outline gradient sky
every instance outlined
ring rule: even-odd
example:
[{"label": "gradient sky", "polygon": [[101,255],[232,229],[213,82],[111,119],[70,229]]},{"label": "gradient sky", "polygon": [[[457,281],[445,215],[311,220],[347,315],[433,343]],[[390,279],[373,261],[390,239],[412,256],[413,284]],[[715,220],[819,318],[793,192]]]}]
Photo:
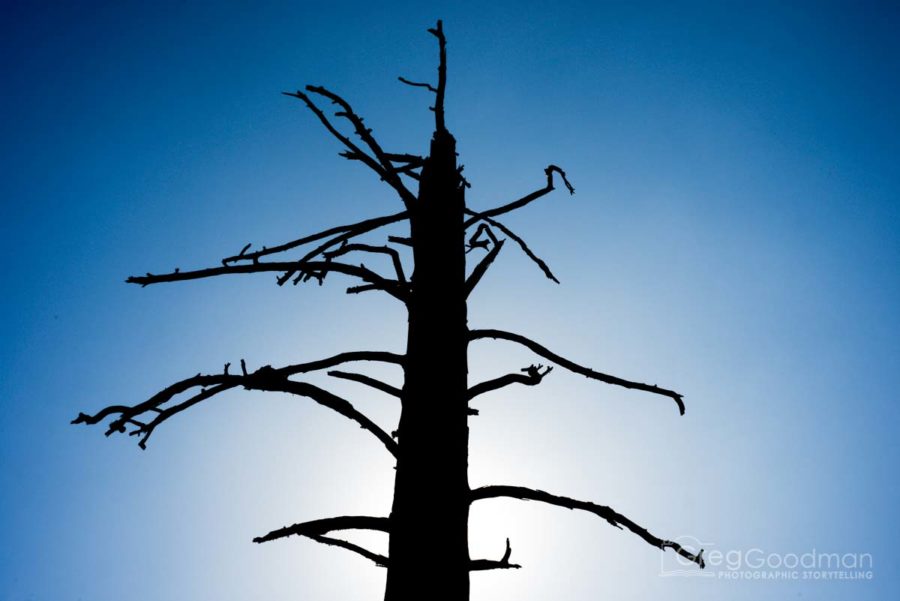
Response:
[{"label": "gradient sky", "polygon": [[[17,601],[379,599],[385,573],[356,555],[298,538],[254,546],[250,538],[286,524],[339,514],[388,513],[393,465],[375,439],[311,401],[242,393],[215,399],[165,424],[143,452],[127,437],[105,439],[100,428],[67,425],[79,411],[141,401],[175,380],[246,358],[250,367],[310,360],[347,349],[403,350],[405,316],[388,298],[344,295],[341,283],[280,289],[264,274],[139,289],[122,283],[129,274],[213,265],[249,242],[272,245],[325,227],[398,210],[398,200],[365,169],[336,157],[339,147],[300,104],[278,93],[316,82],[347,96],[389,150],[425,153],[431,129],[427,95],[398,84],[395,77],[433,78],[436,48],[425,29],[442,17],[449,40],[448,126],[457,137],[474,207],[491,207],[540,187],[546,163],[564,166],[578,191],[573,198],[559,191],[507,219],[559,275],[557,287],[512,248],[505,249],[470,304],[471,326],[513,329],[600,371],[675,388],[686,395],[685,417],[666,399],[612,388],[555,370],[540,387],[508,389],[483,400],[471,425],[470,482],[520,484],[610,505],[664,538],[684,537],[721,551],[870,553],[874,578],[864,581],[734,581],[723,567],[685,576],[660,576],[677,564],[656,549],[590,515],[533,503],[493,500],[472,509],[472,556],[499,558],[507,535],[522,570],[473,574],[473,600],[887,599],[900,597],[898,443],[900,372],[900,167],[900,10],[889,2],[530,3],[82,2],[2,2],[0,233],[4,258],[0,326],[0,600]],[[535,358],[511,345],[480,343],[470,357],[472,382],[532,363]],[[397,417],[396,402],[349,383],[326,382],[388,428]]]}]

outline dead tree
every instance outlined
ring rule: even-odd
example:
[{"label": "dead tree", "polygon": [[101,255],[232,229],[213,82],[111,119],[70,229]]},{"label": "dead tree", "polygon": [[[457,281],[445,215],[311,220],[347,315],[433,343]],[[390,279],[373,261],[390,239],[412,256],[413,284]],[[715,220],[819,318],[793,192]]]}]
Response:
[{"label": "dead tree", "polygon": [[[314,520],[280,528],[253,540],[261,543],[296,535],[352,551],[387,569],[385,600],[414,600],[439,586],[449,599],[469,599],[469,571],[513,568],[509,540],[500,559],[469,559],[467,527],[470,504],[497,497],[531,500],[592,513],[618,528],[628,530],[658,549],[669,549],[703,568],[702,550],[697,555],[673,541],[662,539],[610,507],[513,485],[494,485],[471,489],[467,477],[469,417],[478,414],[469,404],[479,396],[515,384],[537,386],[552,368],[535,365],[470,386],[467,380],[467,349],[471,343],[492,338],[523,346],[545,361],[599,382],[669,397],[684,414],[683,396],[675,391],[602,373],[574,362],[523,335],[494,329],[468,329],[467,300],[509,240],[551,280],[557,281],[548,266],[500,218],[551,193],[560,182],[571,195],[574,189],[559,166],[547,166],[542,187],[513,201],[480,212],[467,208],[465,194],[468,184],[457,161],[455,141],[445,124],[446,43],[440,20],[430,32],[438,41],[439,59],[436,84],[399,80],[433,94],[434,131],[427,156],[386,151],[347,100],[326,88],[312,85],[286,94],[299,100],[343,147],[340,155],[365,165],[394,190],[404,208],[398,212],[328,229],[284,244],[253,250],[250,244],[212,268],[128,277],[127,282],[143,286],[235,274],[274,272],[279,286],[316,280],[320,284],[333,273],[356,279],[347,293],[384,292],[405,305],[409,317],[406,354],[377,351],[346,352],[325,359],[281,367],[265,366],[250,372],[242,359],[238,369],[226,363],[221,373],[199,374],[175,383],[138,405],[111,405],[93,414],[80,413],[73,423],[96,424],[109,419],[107,433],[129,433],[143,449],[158,426],[187,409],[225,391],[239,388],[292,394],[310,399],[352,420],[377,438],[397,460],[393,502],[389,517],[345,516]],[[325,370],[332,377],[357,381],[401,400],[399,426],[390,434],[355,408],[350,402],[316,385],[300,380],[304,374]],[[354,362],[377,362],[398,365],[403,373],[402,389],[344,368]],[[333,535],[351,529],[382,531],[390,537],[387,557]],[[408,236],[389,236],[380,244],[363,243],[362,238],[392,224],[408,224]],[[388,275],[366,267],[361,258],[375,254],[387,256],[393,272]]]}]

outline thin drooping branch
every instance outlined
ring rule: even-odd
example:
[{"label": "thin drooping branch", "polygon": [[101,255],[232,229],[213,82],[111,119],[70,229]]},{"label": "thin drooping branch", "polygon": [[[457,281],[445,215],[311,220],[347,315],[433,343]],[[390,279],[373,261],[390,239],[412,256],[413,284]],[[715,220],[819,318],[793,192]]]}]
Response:
[{"label": "thin drooping branch", "polygon": [[395,214],[367,219],[353,224],[338,226],[324,230],[319,232],[287,243],[253,252],[247,252],[251,245],[247,245],[239,254],[228,257],[222,260],[223,265],[243,261],[257,262],[262,257],[287,251],[334,235],[343,234],[353,237],[367,233],[375,229],[401,221],[408,218],[406,210]]},{"label": "thin drooping branch", "polygon": [[370,419],[359,411],[348,401],[312,384],[285,379],[278,380],[272,379],[262,379],[249,386],[244,384],[250,390],[264,390],[276,392],[284,392],[300,396],[308,397],[320,404],[333,410],[358,423],[360,427],[374,434],[395,457],[397,453],[397,444],[389,435]]},{"label": "thin drooping branch", "polygon": [[298,272],[322,279],[326,273],[334,272],[356,277],[384,291],[405,303],[408,297],[406,287],[399,282],[385,278],[361,265],[353,265],[332,261],[321,261],[301,260],[286,262],[256,262],[248,264],[236,264],[190,271],[181,271],[177,269],[173,272],[162,274],[147,273],[143,276],[130,276],[125,281],[143,286],[162,283],[200,279],[222,275],[267,272],[281,272],[285,273],[278,280],[279,284],[285,283],[290,275]]},{"label": "thin drooping branch", "polygon": [[494,485],[477,488],[471,491],[471,502],[493,498],[511,498],[537,501],[573,510],[580,510],[592,513],[604,519],[610,524],[620,529],[626,529],[635,534],[649,544],[663,550],[671,548],[679,555],[696,564],[701,568],[705,567],[705,562],[702,556],[702,549],[695,555],[676,542],[660,539],[625,516],[617,512],[610,507],[551,494],[541,490],[531,489],[525,487],[502,485]]},{"label": "thin drooping branch", "polygon": [[[157,427],[170,418],[195,405],[222,392],[238,387],[243,387],[248,390],[263,390],[284,392],[310,398],[356,422],[378,438],[392,454],[396,454],[396,444],[391,437],[367,417],[358,411],[347,401],[311,384],[289,380],[289,376],[328,368],[354,361],[376,361],[403,365],[404,358],[393,353],[370,351],[360,351],[343,353],[321,360],[274,369],[270,366],[265,366],[252,373],[247,373],[245,363],[241,361],[241,375],[229,374],[230,364],[226,364],[222,374],[203,375],[199,374],[175,383],[143,402],[133,406],[111,405],[92,415],[81,413],[72,423],[96,424],[109,417],[118,415],[110,422],[106,435],[126,432],[128,425],[137,426],[129,435],[140,436],[139,447],[146,448],[147,441]],[[180,403],[169,404],[175,397],[193,389],[200,390]],[[136,419],[146,414],[152,415],[152,419],[141,421]]]},{"label": "thin drooping branch", "polygon": [[342,516],[311,521],[282,528],[253,539],[253,543],[262,543],[294,535],[303,536],[320,543],[340,547],[354,552],[372,561],[380,567],[386,567],[388,563],[388,558],[370,551],[360,546],[341,539],[325,536],[329,533],[340,530],[371,530],[389,533],[389,518],[365,516]]},{"label": "thin drooping branch", "polygon": [[[318,246],[314,248],[301,258],[301,261],[311,261],[321,254],[338,245],[346,243],[349,240],[374,228],[372,227],[365,231],[359,230],[341,233],[327,240]],[[294,275],[294,272],[285,273],[285,281]],[[347,293],[360,291],[354,288],[350,288]],[[376,287],[368,287],[367,285],[366,290],[379,289]],[[407,218],[408,214],[404,212],[404,217]]]},{"label": "thin drooping branch", "polygon": [[509,538],[507,538],[505,551],[503,556],[499,561],[482,559],[471,560],[469,566],[469,571],[476,571],[498,569],[520,569],[522,565],[510,563],[509,559],[511,555],[511,548]]},{"label": "thin drooping branch", "polygon": [[[547,278],[558,284],[560,283],[552,272],[547,264],[531,250],[525,241],[506,226],[500,222],[490,217],[486,217],[481,214],[466,208],[466,214],[475,217],[485,222],[480,224],[476,234],[481,228],[487,224],[497,228],[507,236],[515,241],[526,255],[530,259],[539,267]],[[470,240],[470,248],[473,242]]]},{"label": "thin drooping branch", "polygon": [[399,252],[395,249],[388,246],[377,246],[357,243],[349,244],[345,243],[336,250],[323,252],[323,256],[330,261],[336,257],[341,256],[350,252],[363,252],[386,255],[390,257],[397,277],[397,281],[403,283],[407,282],[404,272]]},{"label": "thin drooping branch", "polygon": [[465,294],[467,298],[470,295],[482,278],[501,250],[504,242],[505,241],[501,240],[494,244],[490,250],[475,267],[470,275],[466,280],[465,285]]},{"label": "thin drooping branch", "polygon": [[398,76],[398,80],[403,83],[410,86],[415,87],[420,87],[428,90],[433,93],[437,93],[438,89],[428,83],[424,82],[417,82],[409,80],[401,76]]},{"label": "thin drooping branch", "polygon": [[533,352],[563,367],[568,370],[586,377],[609,384],[631,389],[639,390],[668,397],[675,401],[682,416],[685,411],[682,395],[674,391],[662,388],[658,386],[635,382],[598,372],[557,355],[542,345],[521,335],[496,329],[485,329],[483,330],[471,330],[469,334],[470,340],[485,339],[498,339],[517,343],[529,349]]},{"label": "thin drooping branch", "polygon": [[[346,549],[358,554],[372,561],[379,567],[388,567],[389,558],[366,549],[354,543],[326,535],[336,531],[357,530],[366,530],[390,533],[390,518],[363,516],[341,516],[339,517],[320,519],[284,527],[270,532],[263,536],[254,538],[253,543],[262,543],[289,537],[295,535],[305,537],[320,543]],[[510,563],[511,549],[508,538],[505,551],[501,560],[490,560],[482,559],[470,560],[469,571],[475,571],[498,569],[519,569],[521,565]]]},{"label": "thin drooping branch", "polygon": [[327,371],[327,375],[337,378],[360,383],[395,397],[400,398],[402,393],[400,389],[381,381],[367,375],[337,370]]},{"label": "thin drooping branch", "polygon": [[299,90],[292,92],[283,92],[284,95],[295,97],[303,101],[332,135],[340,141],[349,151],[341,155],[361,161],[378,174],[381,179],[393,187],[408,208],[416,197],[405,187],[400,179],[395,173],[380,146],[371,135],[371,131],[364,126],[362,120],[352,109],[348,103],[339,96],[320,86],[307,85],[305,90],[325,97],[342,108],[336,115],[347,119],[353,124],[355,132],[374,153],[375,158],[366,153],[336,128],[320,108],[303,92]]},{"label": "thin drooping branch", "polygon": [[490,217],[495,217],[514,210],[521,208],[554,190],[554,183],[553,174],[558,172],[570,194],[574,194],[574,188],[567,179],[564,171],[556,165],[550,165],[544,170],[547,178],[547,185],[517,200],[502,206],[487,210],[478,212],[477,216],[470,217],[464,224],[468,227],[480,219],[484,219]]},{"label": "thin drooping branch", "polygon": [[544,377],[553,369],[551,365],[545,368],[539,364],[520,369],[522,373],[513,373],[479,383],[468,389],[468,398],[470,401],[479,395],[496,390],[512,384],[522,384],[528,386],[534,386],[540,383]]},{"label": "thin drooping branch", "polygon": [[388,558],[382,555],[373,552],[357,544],[344,540],[326,536],[311,535],[307,537],[316,542],[345,549],[353,552],[361,556],[374,562],[377,567],[387,567],[388,563]]},{"label": "thin drooping branch", "polygon": [[442,21],[438,20],[435,28],[430,28],[428,31],[438,39],[439,47],[438,84],[435,92],[436,98],[434,107],[436,131],[441,132],[446,132],[444,109],[444,104],[446,85],[446,39],[443,32]]},{"label": "thin drooping branch", "polygon": [[274,530],[263,536],[254,538],[253,543],[263,543],[295,535],[304,536],[315,536],[324,535],[337,530],[372,530],[390,533],[390,520],[386,517],[362,516],[340,516],[338,517],[326,518],[287,526]]}]

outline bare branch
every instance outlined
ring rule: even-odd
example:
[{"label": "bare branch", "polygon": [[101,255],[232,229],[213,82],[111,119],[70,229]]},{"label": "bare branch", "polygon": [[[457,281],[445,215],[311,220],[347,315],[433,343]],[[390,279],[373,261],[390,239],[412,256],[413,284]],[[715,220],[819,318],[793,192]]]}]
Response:
[{"label": "bare branch", "polygon": [[604,519],[610,524],[620,529],[624,528],[637,535],[647,543],[662,550],[671,548],[679,555],[699,565],[701,569],[706,565],[702,557],[703,549],[695,555],[676,542],[660,539],[625,516],[606,506],[555,495],[539,490],[516,486],[495,485],[478,488],[471,491],[471,501],[505,497],[526,500],[533,500],[570,509],[582,510],[596,515]]},{"label": "bare branch", "polygon": [[367,559],[372,561],[379,567],[387,567],[388,563],[388,558],[368,550],[361,546],[342,539],[333,538],[333,537],[311,535],[307,537],[319,543],[334,546],[348,550],[358,554]]},{"label": "bare branch", "polygon": [[326,518],[287,526],[274,530],[263,536],[254,538],[253,543],[263,543],[293,535],[306,536],[321,536],[337,530],[372,530],[390,533],[390,523],[389,518],[368,516],[340,516],[338,517]]},{"label": "bare branch", "polygon": [[500,330],[488,329],[484,330],[471,330],[469,334],[469,340],[486,339],[490,338],[510,341],[524,346],[542,357],[559,365],[572,372],[609,384],[652,393],[672,398],[678,406],[680,414],[684,415],[685,407],[682,399],[682,395],[676,392],[653,385],[630,381],[614,376],[601,373],[575,363],[556,354],[539,344],[521,335]]},{"label": "bare branch", "polygon": [[339,105],[343,109],[335,115],[347,118],[354,126],[355,132],[374,153],[376,158],[371,157],[345,136],[339,132],[318,106],[303,92],[299,90],[295,92],[283,92],[284,95],[295,97],[303,101],[307,106],[319,119],[330,133],[340,141],[348,150],[343,156],[361,161],[378,174],[381,179],[393,187],[408,207],[416,198],[403,184],[397,175],[393,173],[391,166],[377,142],[371,135],[371,131],[364,126],[362,120],[344,99],[320,86],[308,86],[304,89],[310,92],[320,95]]},{"label": "bare branch", "polygon": [[399,244],[405,246],[412,247],[412,239],[408,237],[397,236],[393,235],[389,235],[387,240],[391,243]]},{"label": "bare branch", "polygon": [[[329,358],[307,363],[292,365],[277,369],[266,365],[255,372],[244,375],[229,375],[227,363],[223,374],[207,375],[198,374],[169,386],[146,401],[133,406],[115,405],[104,408],[93,416],[81,412],[72,423],[96,424],[110,416],[119,415],[109,423],[106,435],[125,432],[128,423],[138,427],[129,434],[141,437],[138,445],[145,449],[148,439],[156,427],[175,415],[209,398],[232,388],[241,387],[250,390],[264,390],[285,392],[310,398],[352,420],[376,436],[392,454],[396,454],[396,443],[384,431],[356,409],[347,401],[311,384],[289,380],[289,376],[328,368],[352,361],[377,361],[403,365],[403,357],[392,353],[371,351],[341,353]],[[178,395],[192,389],[201,389],[181,403],[166,405]],[[145,423],[135,418],[151,412],[153,418]]]},{"label": "bare branch", "polygon": [[238,264],[183,272],[178,270],[164,274],[147,274],[143,276],[131,276],[125,281],[143,286],[160,283],[192,280],[231,274],[270,272],[285,272],[278,280],[278,284],[284,284],[290,276],[298,272],[313,277],[322,277],[331,271],[360,278],[406,303],[408,295],[405,287],[402,283],[384,278],[361,265],[357,266],[331,261],[318,261],[302,260],[289,262],[257,262],[249,264]]},{"label": "bare branch", "polygon": [[504,241],[500,239],[475,267],[465,283],[465,293],[467,298],[471,294],[499,253],[502,248]]},{"label": "bare branch", "polygon": [[398,80],[403,83],[410,86],[415,87],[419,87],[424,88],[436,94],[439,90],[430,84],[422,82],[417,82],[411,81],[401,76],[398,76]]},{"label": "bare branch", "polygon": [[427,30],[439,40],[439,49],[438,85],[435,91],[436,97],[434,109],[435,117],[436,131],[441,132],[446,132],[444,113],[444,101],[446,86],[446,39],[443,32],[442,21],[438,20],[435,28]]},{"label": "bare branch", "polygon": [[[492,226],[497,228],[507,236],[515,241],[526,255],[539,267],[547,278],[558,284],[561,283],[559,281],[551,271],[547,264],[530,249],[525,241],[506,226],[500,222],[490,217],[486,217],[482,214],[466,209],[466,214],[474,216]],[[476,231],[476,233],[481,230],[481,226],[487,227],[483,222]],[[470,248],[472,245],[472,240],[477,236],[473,236],[470,240]]]},{"label": "bare branch", "polygon": [[[480,223],[474,234],[468,239],[466,254],[476,249],[487,249],[491,244],[495,245],[498,244],[498,240],[487,223]],[[466,209],[466,214],[475,214],[470,210]],[[482,233],[486,236],[482,238]]]},{"label": "bare branch", "polygon": [[465,222],[465,227],[468,227],[480,219],[497,216],[523,207],[535,200],[547,194],[556,188],[554,188],[553,172],[558,173],[561,177],[570,194],[574,194],[574,189],[567,179],[564,171],[556,165],[550,165],[544,170],[547,177],[547,182],[546,186],[527,195],[517,200],[502,206],[479,212],[477,217],[472,217]]},{"label": "bare branch", "polygon": [[382,169],[383,179],[397,191],[406,205],[410,206],[415,200],[415,195],[411,193],[393,171],[393,164],[372,134],[372,130],[365,126],[362,118],[356,113],[345,99],[321,86],[313,86],[307,85],[306,90],[326,98],[340,107],[341,111],[335,113],[336,116],[346,118],[353,126],[356,134],[369,148]]},{"label": "bare branch", "polygon": [[283,244],[251,253],[247,253],[251,245],[246,245],[239,254],[223,259],[223,265],[240,261],[256,261],[265,256],[282,252],[338,234],[349,234],[356,236],[364,234],[381,227],[402,221],[408,218],[408,213],[404,211],[395,214],[368,219],[353,224],[338,226]]},{"label": "bare branch", "polygon": [[515,373],[509,374],[490,380],[484,381],[468,389],[468,398],[470,401],[479,395],[499,389],[509,385],[518,383],[528,386],[534,386],[540,383],[544,377],[553,369],[551,365],[545,368],[541,365],[532,365],[521,370],[522,373]]},{"label": "bare branch", "polygon": [[392,396],[399,398],[401,397],[401,390],[395,387],[374,378],[361,374],[346,372],[337,370],[333,370],[326,373],[332,377],[352,381],[363,384]]},{"label": "bare branch", "polygon": [[324,535],[337,530],[371,530],[389,532],[389,518],[362,516],[341,516],[339,517],[321,519],[285,527],[271,532],[261,537],[253,538],[253,543],[262,543],[294,535],[303,536],[320,543],[340,547],[354,552],[372,561],[381,567],[386,567],[389,559],[353,543]]},{"label": "bare branch", "polygon": [[[348,231],[337,235],[327,240],[309,252],[301,258],[301,261],[307,261],[312,260],[320,254],[337,245],[342,244],[355,237],[376,228],[370,227],[367,229],[361,229],[353,231]],[[408,214],[403,212],[404,218],[408,218]],[[289,278],[293,273],[284,275]],[[369,290],[374,288],[365,288]]]},{"label": "bare branch", "polygon": [[423,156],[407,153],[385,153],[385,155],[391,162],[398,162],[411,163],[421,165],[425,160]]},{"label": "bare branch", "polygon": [[354,243],[352,244],[344,244],[336,250],[322,253],[326,260],[331,260],[336,257],[355,251],[379,254],[384,254],[390,257],[398,280],[404,284],[407,280],[405,276],[399,252],[395,249],[387,246],[376,246],[365,244]]},{"label": "bare branch", "polygon": [[254,382],[250,385],[244,384],[249,390],[263,390],[283,392],[308,397],[320,404],[333,410],[358,423],[360,427],[374,434],[393,455],[397,456],[397,446],[395,441],[369,418],[354,408],[350,402],[312,384],[285,379],[273,379],[265,378]]},{"label": "bare branch", "polygon": [[511,548],[509,538],[506,538],[506,548],[502,559],[498,561],[481,559],[475,560],[471,560],[469,566],[469,571],[475,571],[497,569],[520,569],[522,565],[509,563],[509,559],[511,555]]}]

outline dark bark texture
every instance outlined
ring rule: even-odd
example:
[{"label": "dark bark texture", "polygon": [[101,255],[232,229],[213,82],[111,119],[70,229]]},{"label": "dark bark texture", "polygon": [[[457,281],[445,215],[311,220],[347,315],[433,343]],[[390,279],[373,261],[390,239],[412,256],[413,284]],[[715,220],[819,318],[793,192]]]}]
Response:
[{"label": "dark bark texture", "polygon": [[[109,419],[106,435],[123,432],[138,437],[142,449],[155,429],[171,417],[222,392],[239,388],[283,393],[308,398],[354,422],[375,437],[396,460],[393,502],[389,516],[337,516],[283,526],[253,540],[261,544],[295,535],[353,552],[387,570],[385,601],[411,601],[433,596],[460,601],[469,599],[469,572],[477,570],[500,570],[521,567],[510,562],[510,541],[501,559],[470,559],[468,547],[468,517],[471,503],[496,498],[528,500],[588,512],[662,550],[670,549],[703,568],[702,550],[692,550],[659,537],[610,507],[519,486],[495,485],[470,490],[468,479],[468,419],[479,412],[470,405],[489,393],[513,385],[538,386],[553,366],[533,365],[468,386],[467,346],[479,340],[501,340],[522,346],[549,363],[599,382],[670,398],[684,414],[682,395],[672,390],[614,376],[583,366],[520,334],[492,329],[468,329],[467,298],[489,271],[509,239],[553,282],[559,280],[521,237],[498,219],[552,192],[560,180],[570,194],[575,192],[563,169],[551,164],[545,169],[546,185],[515,200],[479,212],[466,207],[467,182],[457,161],[456,142],[446,126],[444,105],[447,82],[446,42],[440,20],[429,32],[437,39],[439,52],[437,84],[399,80],[434,96],[434,130],[427,156],[386,152],[346,99],[318,85],[285,94],[300,100],[343,147],[341,156],[364,164],[396,192],[405,210],[329,229],[285,243],[252,251],[250,244],[212,268],[128,277],[127,281],[141,286],[235,274],[275,272],[278,285],[323,282],[331,274],[356,280],[347,293],[382,291],[405,305],[408,317],[407,347],[404,355],[381,351],[351,351],[321,360],[275,368],[268,365],[250,371],[242,358],[239,371],[226,362],[221,373],[198,374],[175,383],[135,405],[111,405],[93,414],[80,413],[73,423],[96,424]],[[354,381],[400,400],[399,425],[390,434],[342,398],[316,385],[296,379],[321,369],[334,378]],[[389,552],[385,557],[332,534],[357,529],[386,532]],[[382,362],[403,370],[402,388],[360,373],[344,371],[346,364]],[[358,239],[400,222],[408,223],[408,236],[389,235],[376,245]],[[359,258],[375,256],[388,260],[394,273],[384,274],[366,267]],[[330,116],[317,104],[325,100],[337,110]],[[296,259],[286,254],[313,245]]]}]

